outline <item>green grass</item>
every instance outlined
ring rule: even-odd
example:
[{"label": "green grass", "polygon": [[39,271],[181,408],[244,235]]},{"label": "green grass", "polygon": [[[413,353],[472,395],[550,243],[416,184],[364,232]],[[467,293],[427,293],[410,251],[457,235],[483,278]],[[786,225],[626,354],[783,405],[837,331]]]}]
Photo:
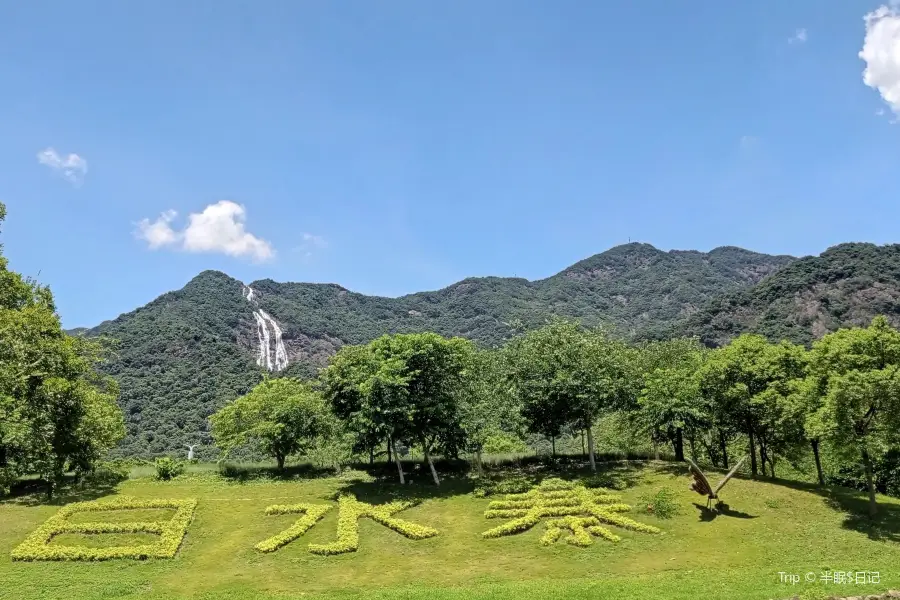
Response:
[{"label": "green grass", "polygon": [[[157,482],[148,477],[125,481],[109,494],[127,494],[138,498],[198,498],[199,504],[181,550],[174,560],[111,560],[103,563],[34,563],[11,562],[10,551],[60,507],[29,495],[0,502],[0,598],[10,600],[132,599],[327,600],[334,598],[453,600],[483,599],[782,599],[803,593],[809,598],[828,594],[859,595],[900,587],[900,501],[880,496],[881,515],[874,523],[864,517],[865,497],[846,489],[821,490],[806,484],[735,479],[721,493],[728,505],[719,515],[704,510],[705,500],[689,490],[684,467],[664,463],[639,468],[623,464],[607,467],[615,478],[626,483],[617,493],[633,510],[625,516],[662,528],[661,536],[616,529],[622,540],[616,544],[600,539],[586,549],[559,542],[551,547],[540,546],[543,524],[524,534],[486,540],[480,534],[498,524],[483,516],[491,497],[473,496],[474,481],[448,478],[438,490],[417,475],[414,485],[403,487],[391,482],[355,483],[332,478],[230,481],[200,467],[171,482]],[[307,552],[307,543],[325,544],[337,539],[337,506],[331,499],[340,491],[353,492],[364,503],[413,498],[422,502],[397,515],[422,526],[438,528],[440,536],[414,542],[368,519],[360,522],[360,545],[358,553],[324,557]],[[298,515],[265,516],[264,509],[272,504],[331,503],[336,505],[310,531],[276,552],[265,555],[253,548],[259,542],[289,527]],[[778,571],[801,574],[826,570],[876,570],[881,575],[881,584],[842,586],[780,583]],[[673,489],[680,510],[672,519],[660,519],[640,510],[638,499],[665,486]],[[129,536],[66,536],[64,543],[99,547],[136,542]],[[134,511],[133,519],[165,517],[164,511]],[[548,474],[533,466],[524,475],[537,479]],[[109,520],[132,520],[125,511],[108,514]],[[87,493],[55,502],[91,499]]]}]

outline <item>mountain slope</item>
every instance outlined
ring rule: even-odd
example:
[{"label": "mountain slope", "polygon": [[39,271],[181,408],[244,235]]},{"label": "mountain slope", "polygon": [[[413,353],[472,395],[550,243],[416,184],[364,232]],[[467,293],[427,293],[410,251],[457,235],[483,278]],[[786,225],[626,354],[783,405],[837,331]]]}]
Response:
[{"label": "mountain slope", "polygon": [[879,246],[866,243],[848,243],[833,247],[818,256],[804,257],[783,268],[754,286],[724,294],[674,328],[673,333],[698,335],[708,345],[721,345],[742,332],[756,332],[775,340],[785,339],[805,345],[838,327],[867,325],[875,315],[884,314],[896,325],[900,325],[900,244]]},{"label": "mountain slope", "polygon": [[288,366],[282,373],[312,376],[341,345],[363,343],[386,333],[430,330],[447,336],[460,335],[488,345],[500,344],[521,327],[536,328],[552,315],[575,317],[590,325],[602,323],[628,337],[658,335],[723,291],[744,289],[795,260],[786,256],[769,256],[727,246],[707,253],[692,251],[661,251],[647,244],[627,244],[586,259],[549,278],[537,281],[497,277],[469,278],[440,290],[392,298],[365,296],[332,284],[280,283],[265,279],[246,285],[223,274],[206,270],[179,291],[167,293],[144,307],[87,331],[85,335],[103,335],[120,340],[118,353],[104,368],[122,384],[121,401],[129,431],[119,451],[123,454],[152,454],[181,449],[184,444],[203,443],[207,417],[227,402],[251,388],[267,369],[276,369],[276,337],[280,337]]}]

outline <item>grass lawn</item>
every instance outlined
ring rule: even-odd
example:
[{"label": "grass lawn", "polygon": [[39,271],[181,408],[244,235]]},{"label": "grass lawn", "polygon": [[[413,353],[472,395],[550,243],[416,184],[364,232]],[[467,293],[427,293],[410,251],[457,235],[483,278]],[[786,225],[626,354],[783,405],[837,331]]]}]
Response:
[{"label": "grass lawn", "polygon": [[[730,507],[715,515],[702,510],[705,500],[688,489],[690,481],[683,467],[662,462],[639,466],[605,465],[610,476],[629,485],[618,494],[634,508],[627,516],[665,530],[659,536],[609,527],[623,538],[617,544],[595,537],[593,545],[582,549],[560,542],[548,547],[539,545],[543,524],[523,534],[486,540],[479,534],[505,521],[483,517],[490,498],[476,498],[471,480],[448,478],[439,489],[423,483],[403,487],[390,482],[360,483],[331,478],[283,481],[261,480],[234,482],[209,472],[190,473],[170,482],[157,482],[147,477],[128,480],[109,492],[144,498],[196,498],[200,503],[176,559],[120,560],[94,563],[12,562],[9,552],[66,502],[93,497],[65,498],[48,505],[39,497],[21,497],[0,502],[0,598],[5,600],[180,599],[388,598],[545,600],[554,598],[615,599],[750,599],[787,598],[797,594],[813,598],[831,594],[856,595],[900,587],[900,501],[880,496],[881,515],[873,524],[865,516],[865,497],[845,489],[819,490],[805,484],[734,479],[721,494]],[[414,542],[368,519],[360,521],[360,547],[357,553],[326,557],[308,553],[307,543],[327,543],[336,539],[337,513],[334,493],[350,490],[363,502],[380,503],[395,498],[416,498],[423,502],[396,516],[441,531],[439,536]],[[261,554],[253,545],[289,527],[300,515],[265,516],[266,506],[302,502],[335,504],[320,522],[300,538],[272,554]],[[638,499],[665,486],[675,490],[681,513],[666,521],[640,511]],[[806,584],[804,574],[826,571],[878,571],[881,583],[864,585]],[[64,534],[51,543],[98,546],[148,543],[149,534]],[[82,520],[154,520],[168,517],[165,510],[148,510],[125,514],[93,515]],[[800,574],[801,584],[781,583],[779,572]]]}]

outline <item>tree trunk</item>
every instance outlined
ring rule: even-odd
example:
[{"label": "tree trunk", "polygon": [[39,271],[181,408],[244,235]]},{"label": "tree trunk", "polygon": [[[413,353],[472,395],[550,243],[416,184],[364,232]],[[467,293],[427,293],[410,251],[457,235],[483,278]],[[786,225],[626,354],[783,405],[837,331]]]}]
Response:
[{"label": "tree trunk", "polygon": [[771,476],[774,480],[776,477],[775,465],[776,461],[776,454],[773,452],[769,457],[769,463]]},{"label": "tree trunk", "polygon": [[656,461],[660,461],[660,456],[658,443],[655,438],[652,440],[654,456]]},{"label": "tree trunk", "polygon": [[392,461],[393,463],[392,452],[392,443],[391,438],[392,437],[388,436],[387,441],[387,462],[389,465]]},{"label": "tree trunk", "polygon": [[552,455],[555,459],[556,455],[555,440],[555,436],[551,436]]},{"label": "tree trunk", "polygon": [[587,437],[588,451],[590,463],[592,471],[596,473],[597,470],[596,465],[594,447],[594,441],[593,437],[592,428],[588,426],[587,431]]},{"label": "tree trunk", "polygon": [[585,430],[581,430],[581,437],[582,455],[586,454],[585,449]]},{"label": "tree trunk", "polygon": [[399,454],[397,452],[394,439],[391,436],[391,444],[393,451],[393,455],[398,471],[401,485],[405,485],[405,478],[401,463]]},{"label": "tree trunk", "polygon": [[437,472],[432,462],[430,454],[428,450],[428,446],[427,442],[423,438],[422,443],[423,449],[426,461],[430,469],[435,485],[440,486],[440,481]]},{"label": "tree trunk", "polygon": [[825,480],[821,463],[819,448],[819,441],[820,440],[816,439],[811,440],[811,444],[814,456],[817,473],[818,481],[820,485],[825,486]]},{"label": "tree trunk", "polygon": [[482,477],[484,473],[483,470],[482,453],[482,449],[480,445],[476,448],[476,455],[475,453],[476,461],[476,465],[477,471],[479,476]]},{"label": "tree trunk", "polygon": [[286,457],[282,454],[280,453],[276,453],[277,468],[279,472],[283,471]]},{"label": "tree trunk", "polygon": [[867,484],[869,499],[869,513],[872,518],[877,514],[876,491],[871,460],[867,448],[863,448],[861,452]]},{"label": "tree trunk", "polygon": [[767,461],[765,447],[760,439],[759,444],[759,452],[761,476],[766,477],[767,475],[767,471],[766,467]]},{"label": "tree trunk", "polygon": [[675,455],[676,461],[684,461],[683,433],[681,428],[676,428],[676,435],[673,444]]},{"label": "tree trunk", "polygon": [[691,454],[691,458],[695,463],[697,460],[697,456],[695,444],[695,438],[693,434],[688,437]]},{"label": "tree trunk", "polygon": [[748,418],[748,433],[750,449],[751,467],[752,477],[756,478],[758,474],[758,469],[756,451],[755,441],[754,436],[752,425],[751,426]]},{"label": "tree trunk", "polygon": [[729,469],[729,461],[727,447],[727,443],[726,438],[724,432],[720,431],[719,433],[720,439],[720,443],[722,456],[723,466],[724,469]]},{"label": "tree trunk", "polygon": [[374,443],[370,443],[369,446],[369,462],[370,466],[374,465],[374,456],[375,450]]},{"label": "tree trunk", "polygon": [[6,446],[0,445],[0,468],[6,467],[8,463],[7,455],[7,451]]}]

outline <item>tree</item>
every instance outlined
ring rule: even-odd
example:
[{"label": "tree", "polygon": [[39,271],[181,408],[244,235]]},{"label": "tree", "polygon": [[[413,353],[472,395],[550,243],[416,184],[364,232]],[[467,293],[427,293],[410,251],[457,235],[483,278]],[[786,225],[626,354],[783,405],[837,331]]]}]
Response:
[{"label": "tree", "polygon": [[900,332],[891,327],[884,317],[879,316],[874,319],[868,328],[843,329],[827,335],[812,346],[809,381],[807,391],[814,396],[811,404],[816,408],[810,417],[810,430],[821,437],[829,439],[846,456],[857,452],[863,466],[869,495],[869,511],[873,516],[877,513],[876,492],[872,462],[872,454],[884,452],[888,447],[897,445],[900,425]]},{"label": "tree", "polygon": [[512,440],[509,433],[519,431],[520,407],[516,404],[514,395],[504,374],[503,358],[498,350],[478,350],[469,353],[459,404],[460,423],[468,449],[475,453],[476,465],[479,474],[483,474],[482,455],[486,445],[502,443],[509,445]]},{"label": "tree", "polygon": [[643,386],[638,399],[639,410],[638,419],[649,430],[653,443],[664,442],[672,444],[676,460],[684,461],[684,436],[686,431],[691,439],[710,427],[711,415],[700,394],[699,381],[696,375],[706,356],[698,341],[686,338],[649,344],[641,350],[641,364],[644,370]]},{"label": "tree", "polygon": [[323,438],[331,435],[334,429],[334,420],[322,396],[307,383],[293,378],[266,379],[246,395],[238,398],[210,417],[211,432],[216,444],[226,455],[237,447],[248,445],[276,459],[279,470],[283,470],[286,459],[293,455],[309,451]]},{"label": "tree", "polygon": [[547,434],[553,439],[567,426],[587,431],[588,454],[592,469],[596,470],[594,450],[593,427],[601,412],[625,405],[630,387],[627,349],[624,345],[610,338],[600,330],[588,330],[573,322],[558,319],[513,341],[508,346],[511,382],[522,406],[522,414],[529,432]]},{"label": "tree", "polygon": [[[13,481],[25,473],[36,473],[48,483],[48,494],[52,494],[68,469],[81,473],[91,470],[99,459],[125,435],[122,413],[116,403],[118,388],[115,382],[98,374],[96,368],[106,357],[108,349],[105,343],[67,336],[62,330],[50,290],[8,269],[6,260],[0,252],[0,493],[6,492]],[[0,202],[0,223],[5,218],[5,207]]]},{"label": "tree", "polygon": [[[796,441],[790,432],[793,423],[785,415],[788,410],[789,382],[803,376],[805,361],[802,348],[786,342],[774,345],[759,335],[743,334],[724,347],[712,351],[699,373],[701,394],[711,403],[714,417],[720,422],[747,436],[753,477],[757,476],[761,464],[764,476],[767,465],[774,466],[775,453],[784,449],[789,440]],[[759,448],[759,463],[756,457]]]},{"label": "tree", "polygon": [[[459,407],[460,391],[465,387],[464,374],[473,348],[470,341],[459,338],[445,338],[433,333],[384,335],[363,347],[344,347],[332,358],[321,376],[323,388],[337,415],[344,420],[348,428],[360,435],[376,432],[389,435],[392,441],[405,440],[419,443],[436,485],[441,483],[431,457],[435,449],[453,450],[459,439]],[[394,451],[401,483],[404,479],[399,457]]]}]

